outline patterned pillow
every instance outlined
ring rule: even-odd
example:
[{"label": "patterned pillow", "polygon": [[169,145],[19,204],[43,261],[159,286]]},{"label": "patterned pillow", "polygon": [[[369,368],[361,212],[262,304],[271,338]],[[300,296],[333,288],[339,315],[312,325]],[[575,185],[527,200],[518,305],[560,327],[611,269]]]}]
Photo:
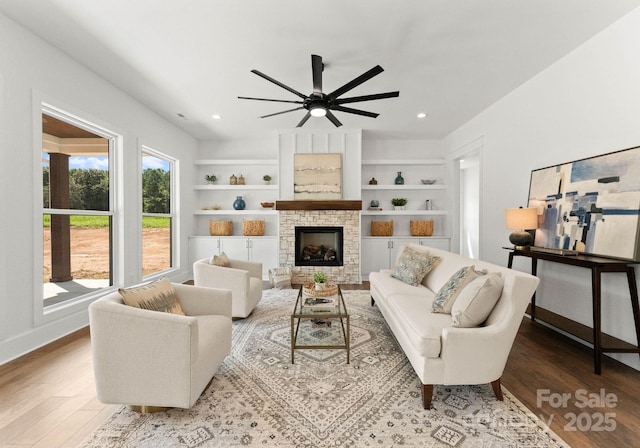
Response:
[{"label": "patterned pillow", "polygon": [[475,266],[468,266],[460,269],[450,277],[450,278],[441,288],[437,293],[434,298],[432,306],[432,312],[450,314],[452,306],[454,303],[458,295],[469,282],[479,277],[482,273],[475,270]]},{"label": "patterned pillow", "polygon": [[223,252],[219,255],[215,255],[211,258],[210,263],[211,264],[222,267],[230,267],[230,261],[227,255]]},{"label": "patterned pillow", "polygon": [[440,261],[440,257],[434,256],[425,251],[418,251],[412,248],[405,246],[392,271],[392,277],[396,278],[412,286],[419,286],[422,280]]},{"label": "patterned pillow", "polygon": [[468,283],[460,293],[454,303],[451,310],[453,327],[476,327],[485,321],[495,306],[501,295],[504,283],[500,273],[492,273],[478,278]]},{"label": "patterned pillow", "polygon": [[269,270],[269,277],[270,283],[272,288],[279,289],[292,289],[291,280],[291,266],[285,267],[273,268]]},{"label": "patterned pillow", "polygon": [[125,304],[131,306],[149,310],[165,312],[181,315],[185,315],[180,304],[177,294],[173,286],[168,279],[164,278],[143,286],[132,288],[121,288],[117,291],[122,295]]}]

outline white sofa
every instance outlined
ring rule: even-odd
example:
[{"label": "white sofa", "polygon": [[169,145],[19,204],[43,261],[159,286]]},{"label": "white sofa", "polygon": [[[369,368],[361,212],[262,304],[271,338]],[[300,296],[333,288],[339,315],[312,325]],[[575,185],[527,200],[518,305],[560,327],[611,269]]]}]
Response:
[{"label": "white sofa", "polygon": [[[421,381],[423,405],[425,409],[430,408],[434,385],[462,385],[491,383],[497,398],[502,399],[500,380],[510,351],[527,306],[540,280],[531,275],[486,262],[465,257],[443,250],[411,244],[408,246],[419,251],[426,251],[441,258],[440,262],[423,280],[419,286],[412,286],[391,276],[392,270],[384,270],[369,274],[372,305],[376,304]],[[451,314],[432,313],[432,303],[435,295],[454,273],[463,267],[473,265],[477,269],[501,273],[504,283],[501,296],[485,322],[478,327],[468,328],[453,327]]]},{"label": "white sofa", "polygon": [[232,292],[232,317],[237,318],[246,318],[261,300],[263,287],[262,278],[262,263],[243,260],[229,259],[230,267],[222,267],[211,264],[208,257],[197,261],[193,264],[194,286],[228,289]]},{"label": "white sofa", "polygon": [[93,302],[89,307],[90,326],[95,379],[98,399],[104,403],[131,405],[137,407],[168,407],[189,408],[193,406],[231,349],[232,329],[230,291],[172,283],[185,315],[143,309],[125,305],[119,292],[115,291]]}]

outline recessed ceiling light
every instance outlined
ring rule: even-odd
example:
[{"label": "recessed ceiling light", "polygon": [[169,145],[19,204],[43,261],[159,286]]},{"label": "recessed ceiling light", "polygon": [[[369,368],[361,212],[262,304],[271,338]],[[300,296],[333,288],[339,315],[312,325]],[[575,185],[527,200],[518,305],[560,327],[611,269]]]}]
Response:
[{"label": "recessed ceiling light", "polygon": [[427,117],[427,114],[423,112],[421,112],[417,114],[417,118],[423,118]]},{"label": "recessed ceiling light", "polygon": [[212,115],[212,117],[213,119],[218,120],[222,119],[222,116],[218,114],[216,114]]}]

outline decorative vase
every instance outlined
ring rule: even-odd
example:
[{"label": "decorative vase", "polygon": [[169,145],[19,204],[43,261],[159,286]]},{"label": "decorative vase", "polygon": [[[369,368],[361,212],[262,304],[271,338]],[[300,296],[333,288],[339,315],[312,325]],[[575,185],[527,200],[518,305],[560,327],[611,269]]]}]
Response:
[{"label": "decorative vase", "polygon": [[235,201],[233,203],[233,208],[236,210],[244,210],[246,205],[245,201],[243,200],[242,196],[237,196]]},{"label": "decorative vase", "polygon": [[315,285],[315,290],[318,291],[324,291],[326,287],[326,283],[320,283],[316,282]]},{"label": "decorative vase", "polygon": [[237,185],[237,178],[233,173],[229,180],[229,184],[232,185]]},{"label": "decorative vase", "polygon": [[270,180],[263,181],[265,182],[265,185],[270,185]]},{"label": "decorative vase", "polygon": [[240,185],[245,185],[245,179],[243,175],[241,174],[237,179],[237,184]]},{"label": "decorative vase", "polygon": [[394,182],[397,185],[403,185],[404,183],[404,179],[401,174],[401,172],[397,172],[397,175]]}]

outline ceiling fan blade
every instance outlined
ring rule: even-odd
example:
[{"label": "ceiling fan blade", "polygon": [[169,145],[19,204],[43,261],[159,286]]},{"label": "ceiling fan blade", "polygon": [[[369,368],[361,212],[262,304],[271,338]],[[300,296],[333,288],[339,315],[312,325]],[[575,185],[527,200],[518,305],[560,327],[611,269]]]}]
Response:
[{"label": "ceiling fan blade", "polygon": [[378,113],[374,113],[357,109],[341,106],[332,106],[331,109],[334,110],[349,113],[365,116],[375,118],[379,115]]},{"label": "ceiling fan blade", "polygon": [[323,67],[322,57],[317,55],[312,55],[312,69],[313,85],[313,89],[314,93],[322,94],[322,74],[324,66]]},{"label": "ceiling fan blade", "polygon": [[296,108],[279,112],[258,117],[260,118],[265,118],[274,116],[286,113],[303,109],[303,107],[300,107]]},{"label": "ceiling fan blade", "polygon": [[384,71],[379,64],[368,71],[349,82],[332,92],[328,96],[335,99],[350,90],[365,82],[370,79]]},{"label": "ceiling fan blade", "polygon": [[301,101],[286,100],[272,99],[259,98],[249,97],[238,96],[239,99],[256,100],[264,101],[279,102],[290,103],[299,104],[303,104],[303,102]]},{"label": "ceiling fan blade", "polygon": [[336,127],[338,127],[342,126],[342,124],[335,116],[332,112],[328,110],[326,114],[327,119],[333,123]]},{"label": "ceiling fan blade", "polygon": [[289,87],[282,83],[259,71],[254,69],[255,70],[251,70],[251,72],[287,90],[305,100],[306,96],[290,87]]},{"label": "ceiling fan blade", "polygon": [[297,125],[296,127],[302,127],[308,120],[311,116],[310,112],[307,112],[306,114]]},{"label": "ceiling fan blade", "polygon": [[338,99],[335,100],[334,103],[339,105],[341,104],[358,102],[390,98],[399,96],[399,91],[393,91],[395,92],[390,92],[353,97]]}]

